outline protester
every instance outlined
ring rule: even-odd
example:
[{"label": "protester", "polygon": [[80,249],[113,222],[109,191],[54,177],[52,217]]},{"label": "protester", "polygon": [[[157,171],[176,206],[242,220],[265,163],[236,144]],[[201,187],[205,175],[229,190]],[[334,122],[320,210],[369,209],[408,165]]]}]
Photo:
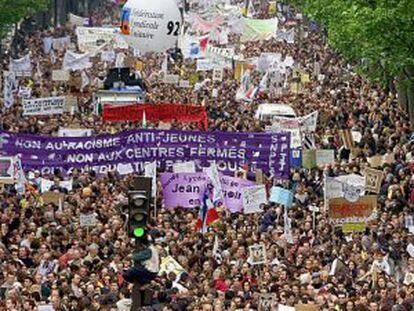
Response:
[{"label": "protester", "polygon": [[[175,103],[204,105],[208,115],[208,130],[230,132],[262,132],[271,122],[260,121],[254,117],[260,103],[283,103],[292,106],[300,117],[319,111],[318,125],[314,133],[316,149],[335,149],[335,163],[310,169],[292,167],[290,180],[282,181],[266,177],[267,189],[276,184],[294,190],[293,204],[285,216],[281,204],[265,204],[263,213],[246,214],[232,213],[224,206],[218,206],[218,218],[204,234],[197,230],[198,209],[163,209],[160,196],[157,203],[158,215],[150,221],[151,239],[161,258],[171,255],[184,271],[161,273],[146,285],[153,310],[258,310],[263,295],[274,294],[274,303],[292,307],[299,304],[317,305],[320,310],[414,310],[414,173],[413,155],[414,145],[407,116],[398,105],[394,90],[387,90],[357,74],[355,68],[330,49],[322,30],[311,28],[304,18],[291,19],[297,12],[283,9],[281,25],[297,29],[296,42],[289,44],[273,39],[239,44],[241,35],[231,34],[228,39],[247,60],[268,52],[293,56],[299,70],[310,75],[309,82],[300,83],[302,89],[296,92],[292,86],[298,81],[293,69],[288,69],[287,80],[262,92],[251,102],[235,101],[236,94],[241,84],[240,79],[235,79],[233,69],[225,69],[222,81],[214,81],[212,71],[198,72],[199,88],[182,88],[161,82],[164,55],[151,53],[139,58],[145,65],[140,74],[147,84],[147,103]],[[128,185],[133,175],[119,176],[115,171],[100,177],[93,172],[73,170],[71,188],[63,187],[60,182],[67,179],[62,173],[42,174],[38,171],[28,172],[25,191],[19,194],[13,185],[5,185],[0,192],[1,205],[0,280],[0,310],[33,310],[42,305],[52,305],[55,310],[130,310],[132,285],[124,277],[124,270],[131,268],[135,245],[128,236],[126,216]],[[105,62],[98,57],[91,68],[85,70],[88,82],[81,90],[67,82],[52,81],[52,70],[61,68],[65,54],[64,50],[45,53],[42,42],[45,37],[59,38],[69,36],[73,52],[76,45],[75,27],[64,26],[37,33],[25,39],[18,58],[30,53],[33,69],[31,77],[19,78],[19,86],[30,90],[31,98],[73,95],[78,97],[78,111],[46,116],[22,116],[21,95],[15,94],[15,103],[7,109],[2,105],[1,130],[17,133],[49,135],[56,136],[60,127],[92,129],[94,134],[111,134],[142,128],[143,122],[104,122],[99,114],[94,113],[93,93],[101,89],[108,69],[115,67],[115,61]],[[361,176],[368,165],[367,158],[392,152],[395,156],[394,162],[381,164],[380,169],[384,173],[375,214],[366,225],[364,232],[347,234],[332,223],[324,205],[323,181],[326,176],[333,177],[354,173]],[[119,7],[108,0],[103,9],[91,13],[93,26],[118,25]],[[67,195],[61,204],[44,202],[39,194],[42,178],[53,181],[50,191]],[[351,154],[341,139],[342,129],[349,129],[360,134],[358,154]],[[169,65],[169,74],[179,73],[187,79],[196,72],[196,60],[185,59],[182,64]],[[249,257],[249,246],[263,243],[266,251],[266,264],[254,265]],[[199,123],[181,123],[173,121],[170,129],[200,130]],[[80,226],[80,215],[94,214],[97,221],[93,227]],[[265,7],[255,13],[257,18],[273,17]],[[263,75],[253,70],[250,79],[257,86]],[[146,129],[161,129],[161,122],[147,122]],[[291,237],[285,230],[287,216],[291,223]],[[4,59],[1,65],[1,72],[8,70],[8,60]],[[310,206],[318,206],[321,212],[311,212]],[[127,57],[133,55],[133,49],[123,51]],[[189,10],[197,10],[197,4],[192,3]]]}]

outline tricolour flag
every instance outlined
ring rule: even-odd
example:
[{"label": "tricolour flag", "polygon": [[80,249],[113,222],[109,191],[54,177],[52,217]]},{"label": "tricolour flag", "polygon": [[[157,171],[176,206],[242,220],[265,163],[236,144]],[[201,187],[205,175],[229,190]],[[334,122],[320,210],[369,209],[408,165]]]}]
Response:
[{"label": "tricolour flag", "polygon": [[207,191],[204,195],[203,200],[203,205],[200,209],[199,217],[197,220],[196,225],[196,229],[201,231],[204,235],[207,231],[208,226],[218,219],[218,213],[214,205],[209,197]]}]

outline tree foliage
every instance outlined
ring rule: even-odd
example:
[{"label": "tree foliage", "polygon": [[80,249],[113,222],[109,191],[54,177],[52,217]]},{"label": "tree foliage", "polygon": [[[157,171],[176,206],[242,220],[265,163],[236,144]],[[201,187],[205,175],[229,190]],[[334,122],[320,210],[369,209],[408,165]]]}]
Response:
[{"label": "tree foliage", "polygon": [[4,36],[7,32],[11,25],[18,22],[23,18],[32,14],[39,11],[45,10],[50,2],[51,1],[45,0],[0,0],[0,38]]},{"label": "tree foliage", "polygon": [[414,0],[291,0],[310,18],[324,24],[327,28],[329,43],[350,60],[362,61],[363,67],[370,76],[375,79],[392,78],[402,74],[408,79],[412,79],[406,70],[414,65]]}]

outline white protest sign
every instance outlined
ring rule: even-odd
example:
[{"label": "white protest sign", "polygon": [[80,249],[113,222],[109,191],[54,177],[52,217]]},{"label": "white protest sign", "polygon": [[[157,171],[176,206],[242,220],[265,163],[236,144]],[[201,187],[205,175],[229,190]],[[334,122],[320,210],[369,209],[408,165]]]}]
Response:
[{"label": "white protest sign", "polygon": [[301,138],[300,125],[298,120],[296,119],[287,118],[281,117],[273,117],[273,121],[272,125],[270,129],[271,132],[281,133],[282,132],[289,132],[291,135],[291,149],[300,148],[302,144]]},{"label": "white protest sign", "polygon": [[325,177],[325,193],[326,199],[337,198],[344,198],[351,202],[356,202],[359,198],[365,194],[365,178],[361,176],[354,174],[349,174],[336,177]]},{"label": "white protest sign", "polygon": [[317,123],[318,117],[318,111],[315,111],[303,117],[299,117],[298,120],[299,118],[300,127],[302,132],[315,132],[316,130]]},{"label": "white protest sign", "polygon": [[186,162],[178,162],[173,164],[173,172],[176,173],[195,173],[196,171],[195,166],[195,162],[193,161],[190,161]]},{"label": "white protest sign", "polygon": [[55,81],[69,81],[70,75],[68,70],[53,70],[52,73],[52,80]]},{"label": "white protest sign", "polygon": [[175,0],[128,0],[123,8],[121,23],[121,31],[127,43],[134,48],[138,48],[142,53],[151,52],[164,52],[170,48],[174,48],[181,30],[182,22],[182,17]]},{"label": "white protest sign", "polygon": [[295,307],[285,306],[287,305],[278,304],[278,311],[295,311]]},{"label": "white protest sign", "polygon": [[241,60],[242,56],[235,55],[234,49],[223,48],[215,47],[211,45],[208,45],[206,51],[206,60],[208,60],[215,67],[231,67],[233,63],[233,60]]},{"label": "white protest sign", "polygon": [[213,69],[214,68],[214,64],[209,61],[210,60],[204,59],[198,59],[196,63],[196,71],[208,71]]},{"label": "white protest sign", "polygon": [[168,74],[164,76],[163,81],[164,83],[169,84],[178,84],[179,82],[179,77],[180,79],[179,75],[172,75]]},{"label": "white protest sign", "polygon": [[310,211],[315,212],[319,212],[320,210],[320,208],[318,206],[314,205],[310,205],[309,208]]},{"label": "white protest sign", "polygon": [[213,81],[217,81],[221,82],[223,78],[223,69],[221,68],[215,68],[213,71]]},{"label": "white protest sign", "polygon": [[64,112],[65,102],[65,97],[47,97],[49,98],[25,99],[24,99],[22,104],[23,108],[23,116],[44,115],[57,114],[61,114]]},{"label": "white protest sign", "polygon": [[129,174],[134,173],[134,168],[133,170],[132,164],[128,163],[127,164],[119,163],[117,167],[117,172],[121,175],[125,175]]},{"label": "white protest sign", "polygon": [[264,244],[256,244],[249,246],[249,255],[248,262],[252,265],[257,265],[266,263],[267,261],[266,249]]},{"label": "white protest sign", "polygon": [[8,71],[4,73],[4,83],[3,87],[4,105],[6,108],[10,108],[14,103],[14,101],[13,90],[16,84],[15,76],[14,72]]},{"label": "white protest sign", "polygon": [[82,227],[86,227],[95,226],[97,221],[96,218],[95,214],[80,214],[80,226]]},{"label": "white protest sign", "polygon": [[179,87],[182,88],[190,88],[191,86],[189,80],[180,80],[179,83]]},{"label": "white protest sign", "polygon": [[156,171],[157,165],[155,160],[154,162],[144,165],[144,176],[147,177],[151,177],[152,179],[152,197],[154,197],[155,199],[157,192],[157,169]]},{"label": "white protest sign", "polygon": [[63,61],[62,66],[63,69],[71,70],[73,71],[86,69],[92,67],[93,64],[90,61],[91,54],[87,53],[82,54],[71,52],[73,51],[66,51]]},{"label": "white protest sign", "polygon": [[80,51],[85,52],[89,52],[97,50],[101,46],[105,44],[110,44],[114,48],[127,49],[128,47],[125,41],[120,35],[117,28],[103,27],[76,27],[76,33],[78,40],[78,46]]},{"label": "white protest sign", "polygon": [[282,54],[278,53],[261,53],[259,58],[258,59],[258,69],[260,72],[264,72],[268,71],[270,65],[276,63],[280,62],[282,57]]},{"label": "white protest sign", "polygon": [[411,244],[408,244],[406,249],[410,256],[410,257],[414,258],[414,244],[410,243]]},{"label": "white protest sign", "polygon": [[[41,192],[44,193],[50,191],[51,188],[55,185],[55,181],[50,180],[43,178],[41,178]],[[58,186],[65,189],[68,191],[72,191],[73,184],[73,180],[71,179],[69,180],[63,181],[59,181]]]},{"label": "white protest sign", "polygon": [[32,67],[30,57],[28,53],[27,55],[19,59],[12,59],[10,60],[9,71],[14,72],[17,77],[27,76],[31,76],[32,71]]},{"label": "white protest sign", "polygon": [[71,13],[69,13],[69,21],[70,25],[75,26],[83,26],[88,25],[89,21],[89,19],[78,16]]},{"label": "white protest sign", "polygon": [[67,49],[70,45],[70,36],[68,36],[64,37],[56,38],[52,39],[52,45],[54,50],[57,51],[63,51]]},{"label": "white protest sign", "polygon": [[104,61],[111,62],[115,61],[116,56],[114,51],[112,50],[108,50],[110,51],[102,51],[101,54],[101,61]]},{"label": "white protest sign", "polygon": [[258,213],[262,212],[261,205],[267,203],[267,200],[266,189],[264,185],[256,185],[258,186],[248,187],[242,188],[242,195],[243,205],[244,211],[243,209],[244,214],[254,213]]},{"label": "white protest sign", "polygon": [[55,311],[55,310],[52,304],[48,304],[46,305],[38,305],[37,310],[38,311]]},{"label": "white protest sign", "polygon": [[325,149],[319,150],[319,149],[315,151],[316,155],[316,164],[319,166],[325,166],[323,165],[331,164],[335,162],[334,151],[333,149]]},{"label": "white protest sign", "polygon": [[92,136],[92,129],[86,129],[78,128],[80,129],[70,128],[66,128],[60,127],[58,131],[58,137],[88,137]]}]

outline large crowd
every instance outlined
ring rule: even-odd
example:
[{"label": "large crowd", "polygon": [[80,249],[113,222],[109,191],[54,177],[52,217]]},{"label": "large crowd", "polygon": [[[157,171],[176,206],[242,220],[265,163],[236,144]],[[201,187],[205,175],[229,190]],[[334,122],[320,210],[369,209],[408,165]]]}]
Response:
[{"label": "large crowd", "polygon": [[[251,103],[241,103],[234,100],[241,81],[235,79],[233,70],[226,68],[222,82],[213,81],[211,71],[200,74],[199,81],[209,80],[195,89],[185,89],[166,84],[159,78],[164,57],[158,54],[149,54],[141,58],[146,67],[141,74],[148,88],[148,102],[194,103],[205,105],[208,115],[208,131],[255,132],[263,131],[267,123],[257,120],[254,115],[258,104],[265,102],[290,104],[301,117],[316,110],[320,116],[315,134],[316,148],[336,150],[336,163],[314,169],[294,168],[288,181],[278,182],[295,190],[293,206],[287,212],[291,220],[293,243],[284,234],[283,208],[276,204],[266,205],[260,214],[232,214],[223,206],[218,206],[219,218],[204,235],[195,229],[199,210],[178,209],[165,210],[158,199],[158,215],[150,223],[152,241],[161,256],[171,255],[186,272],[159,275],[146,286],[152,310],[259,310],[260,295],[273,293],[275,303],[291,306],[302,304],[318,305],[319,310],[394,310],[414,310],[414,146],[407,114],[399,108],[395,92],[372,83],[357,73],[354,67],[329,47],[322,28],[309,27],[307,20],[299,16],[294,23],[299,35],[292,45],[274,39],[244,43],[240,50],[246,58],[258,56],[264,52],[276,52],[292,56],[300,69],[310,75],[310,81],[302,85],[302,91],[295,92],[288,86],[295,81],[292,74],[277,92],[265,92]],[[134,244],[127,234],[126,211],[128,182],[133,176],[120,177],[111,173],[97,178],[94,173],[73,171],[73,189],[69,192],[58,187],[54,191],[65,192],[66,197],[61,207],[44,203],[38,193],[40,178],[63,179],[62,175],[46,176],[35,170],[30,175],[25,193],[19,195],[12,185],[7,185],[0,191],[0,268],[0,311],[34,310],[41,305],[52,305],[55,310],[130,310],[132,285],[124,280],[123,271],[131,266]],[[395,161],[380,168],[384,173],[375,217],[367,223],[364,233],[345,234],[330,222],[324,207],[323,177],[362,173],[370,156],[388,153],[395,153]],[[86,72],[90,82],[78,95],[78,112],[38,117],[22,117],[21,99],[15,94],[16,102],[10,109],[2,108],[1,121],[2,130],[23,133],[55,135],[60,127],[92,128],[95,133],[113,133],[141,127],[141,122],[108,123],[93,112],[92,94],[102,88],[107,69],[113,66],[99,61]],[[61,67],[64,51],[45,54],[42,38],[70,36],[72,43],[76,43],[74,27],[61,25],[26,37],[20,48],[20,56],[30,53],[34,67],[33,76],[18,80],[21,87],[30,87],[32,98],[65,95],[72,91],[68,83],[52,81],[50,72]],[[109,1],[102,8],[91,14],[91,23],[96,26],[118,23],[119,8]],[[347,153],[339,132],[346,127],[361,134],[358,154]],[[249,246],[261,242],[266,246],[267,264],[253,266],[248,261]],[[98,223],[89,229],[80,226],[79,214],[95,213]],[[195,72],[196,61],[187,59],[178,65],[186,76]],[[198,125],[172,122],[171,129],[198,130]],[[219,243],[220,261],[213,252],[215,238]],[[308,208],[313,204],[322,210],[314,215]],[[0,71],[8,70],[8,58],[4,58]],[[239,40],[239,35],[232,35],[228,39],[236,44]],[[157,128],[159,123],[148,123],[147,128]],[[253,72],[253,81],[259,82],[261,77]],[[213,88],[219,92],[212,97]],[[275,181],[268,179],[269,186]]]}]

